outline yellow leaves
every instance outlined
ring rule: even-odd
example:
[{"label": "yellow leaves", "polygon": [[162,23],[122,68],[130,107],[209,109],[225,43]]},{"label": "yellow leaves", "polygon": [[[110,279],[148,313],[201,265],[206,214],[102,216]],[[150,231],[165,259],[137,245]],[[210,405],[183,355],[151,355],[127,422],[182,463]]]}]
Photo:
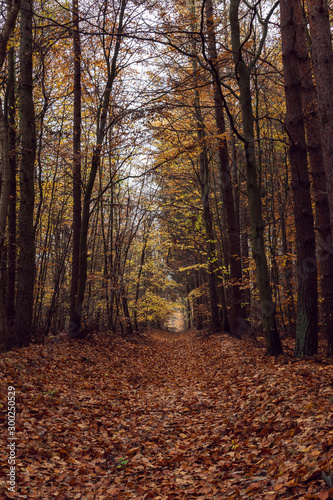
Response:
[{"label": "yellow leaves", "polygon": [[171,315],[174,308],[174,304],[170,301],[166,299],[162,296],[147,289],[142,298],[139,299],[137,312],[139,321],[153,321],[164,322]]},{"label": "yellow leaves", "polygon": [[239,446],[238,442],[237,444],[233,439],[231,443],[231,448],[232,450],[236,450]]},{"label": "yellow leaves", "polygon": [[198,264],[191,265],[186,267],[180,267],[178,268],[179,272],[181,272],[193,270],[205,269],[207,266],[207,265],[203,263],[203,264],[198,263]]}]

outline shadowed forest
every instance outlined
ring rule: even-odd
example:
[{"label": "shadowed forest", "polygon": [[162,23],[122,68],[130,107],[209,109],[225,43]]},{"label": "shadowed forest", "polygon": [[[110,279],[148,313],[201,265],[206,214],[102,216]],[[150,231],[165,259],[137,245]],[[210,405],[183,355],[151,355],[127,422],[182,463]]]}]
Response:
[{"label": "shadowed forest", "polygon": [[329,0],[46,0],[0,0],[0,329],[1,419],[7,437],[1,477],[5,498],[114,499],[298,498],[326,500],[333,497],[332,451],[333,315],[333,56],[332,41],[333,3]]}]

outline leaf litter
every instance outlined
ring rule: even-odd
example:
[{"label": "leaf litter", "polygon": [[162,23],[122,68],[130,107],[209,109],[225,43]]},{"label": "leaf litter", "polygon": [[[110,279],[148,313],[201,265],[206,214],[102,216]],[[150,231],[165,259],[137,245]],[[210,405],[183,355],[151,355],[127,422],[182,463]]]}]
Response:
[{"label": "leaf litter", "polygon": [[[212,335],[200,340],[194,332],[175,334],[154,330],[144,336],[125,339],[99,334],[88,340],[73,341],[61,334],[45,343],[11,351],[0,356],[2,445],[1,450],[1,488],[5,498],[78,499],[156,499],[261,499],[272,500],[293,498],[326,500],[333,497],[333,489],[323,480],[333,474],[333,361],[322,358],[296,360],[291,357],[268,358],[261,347],[248,340],[240,342],[227,336]],[[16,388],[16,473],[17,487],[14,495],[7,491],[8,453],[6,449],[7,388],[10,384]]]}]

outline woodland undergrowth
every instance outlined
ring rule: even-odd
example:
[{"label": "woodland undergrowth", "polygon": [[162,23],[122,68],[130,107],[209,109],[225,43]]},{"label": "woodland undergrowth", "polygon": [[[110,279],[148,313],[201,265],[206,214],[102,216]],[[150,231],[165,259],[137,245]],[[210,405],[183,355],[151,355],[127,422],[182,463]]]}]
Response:
[{"label": "woodland undergrowth", "polygon": [[[320,356],[314,359],[295,359],[291,355],[275,358],[266,357],[262,346],[250,340],[240,341],[225,336],[213,335],[201,338],[195,332],[175,333],[151,331],[145,335],[126,340],[97,333],[89,339],[74,341],[61,334],[40,344],[0,355],[1,389],[1,424],[5,430],[1,434],[1,498],[80,499],[241,499],[333,499],[333,489],[323,480],[322,471],[328,477],[333,471],[333,362]],[[16,490],[14,494],[7,491],[8,454],[6,444],[7,388],[10,384],[16,388],[16,435],[17,439]]]}]

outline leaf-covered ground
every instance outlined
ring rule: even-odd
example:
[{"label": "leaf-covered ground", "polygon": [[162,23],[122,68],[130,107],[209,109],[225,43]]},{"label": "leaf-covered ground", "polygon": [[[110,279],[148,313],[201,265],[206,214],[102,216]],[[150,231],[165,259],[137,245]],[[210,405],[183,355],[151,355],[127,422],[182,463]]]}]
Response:
[{"label": "leaf-covered ground", "polygon": [[[249,341],[242,342],[223,336],[211,336],[201,340],[194,333],[174,334],[155,331],[144,337],[127,341],[96,335],[92,340],[72,341],[61,335],[46,343],[0,355],[1,388],[1,423],[3,427],[1,453],[1,486],[3,497],[53,499],[230,499],[333,499],[333,489],[326,485],[321,476],[322,470],[327,476],[333,472],[333,364],[325,359],[295,360],[290,357],[272,359],[264,356],[264,350]],[[6,485],[8,469],[6,443],[7,385],[16,386],[17,416],[16,428],[17,452],[16,468],[17,486],[15,494],[8,494]]]}]

